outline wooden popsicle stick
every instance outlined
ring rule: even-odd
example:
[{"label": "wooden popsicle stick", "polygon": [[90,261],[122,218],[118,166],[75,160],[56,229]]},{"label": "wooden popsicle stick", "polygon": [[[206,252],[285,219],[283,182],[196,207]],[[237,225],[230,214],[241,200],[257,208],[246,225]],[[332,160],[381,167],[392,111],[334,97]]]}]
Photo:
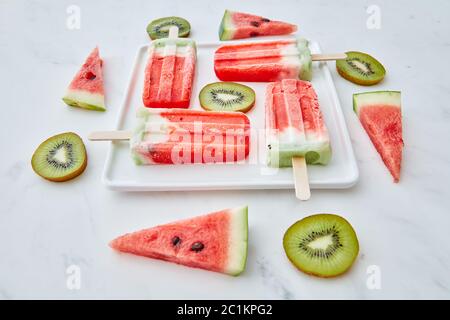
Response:
[{"label": "wooden popsicle stick", "polygon": [[309,181],[308,177],[306,161],[304,157],[292,157],[292,163],[295,187],[296,197],[301,200],[308,200],[311,196],[310,192]]},{"label": "wooden popsicle stick", "polygon": [[132,133],[131,131],[100,131],[96,132],[92,132],[88,137],[88,140],[93,141],[115,141],[126,140],[130,140]]},{"label": "wooden popsicle stick", "polygon": [[346,59],[347,57],[348,56],[344,53],[339,53],[335,54],[312,54],[311,57],[312,61],[326,61],[337,60]]},{"label": "wooden popsicle stick", "polygon": [[177,26],[172,26],[169,28],[169,32],[168,37],[170,39],[177,39],[178,37],[179,30]]}]

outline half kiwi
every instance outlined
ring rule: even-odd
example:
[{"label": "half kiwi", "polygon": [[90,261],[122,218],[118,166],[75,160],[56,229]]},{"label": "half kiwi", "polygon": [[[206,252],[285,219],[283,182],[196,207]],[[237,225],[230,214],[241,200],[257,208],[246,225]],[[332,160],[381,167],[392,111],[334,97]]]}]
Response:
[{"label": "half kiwi", "polygon": [[255,100],[255,93],[253,89],[244,85],[232,82],[217,82],[206,85],[200,92],[199,97],[201,106],[206,110],[213,111],[236,111],[247,112],[254,106]]},{"label": "half kiwi", "polygon": [[338,60],[336,62],[336,67],[339,74],[344,78],[354,83],[367,86],[376,84],[383,80],[386,73],[384,66],[377,60],[373,57],[368,54],[361,52],[354,51],[346,52],[347,57],[346,59]]},{"label": "half kiwi", "polygon": [[70,132],[69,132],[56,135],[49,138],[40,144],[34,153],[31,162],[33,170],[40,176],[50,181],[61,182],[69,180],[78,176],[84,171],[87,165],[87,156],[85,146],[81,138],[77,134]]},{"label": "half kiwi", "polygon": [[166,17],[157,19],[152,21],[147,27],[147,32],[152,40],[163,38],[167,38],[168,36],[170,27],[174,26],[178,27],[178,37],[188,37],[190,33],[190,28],[191,30],[190,24],[186,19],[179,17],[171,16],[173,17]]},{"label": "half kiwi", "polygon": [[296,222],[286,231],[283,241],[283,245],[288,258],[297,268],[306,273],[322,277],[333,277],[341,274],[347,271],[351,266],[357,257],[359,250],[359,243],[355,231],[348,221],[339,216],[332,214],[317,214],[305,218]]}]

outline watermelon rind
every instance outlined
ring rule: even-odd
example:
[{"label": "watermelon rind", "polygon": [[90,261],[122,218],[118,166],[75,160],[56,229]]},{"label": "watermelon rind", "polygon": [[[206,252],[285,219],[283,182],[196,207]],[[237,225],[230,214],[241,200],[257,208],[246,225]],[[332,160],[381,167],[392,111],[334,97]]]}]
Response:
[{"label": "watermelon rind", "polygon": [[282,168],[287,167],[292,167],[292,158],[299,156],[304,156],[307,164],[316,165],[327,165],[330,161],[332,156],[332,152],[330,144],[328,141],[321,141],[319,142],[309,143],[302,146],[300,149],[298,145],[291,145],[281,149],[275,144],[271,144],[271,147],[268,153],[268,165],[272,167],[278,167]]},{"label": "watermelon rind", "polygon": [[233,276],[236,276],[240,274],[245,270],[247,257],[248,239],[248,209],[247,205],[242,207],[236,208],[231,210],[230,228],[229,251],[229,259],[224,271],[226,273]]},{"label": "watermelon rind", "polygon": [[74,107],[78,107],[91,110],[100,111],[106,111],[104,104],[104,96],[99,94],[94,94],[87,91],[81,90],[68,90],[66,94],[62,99],[67,105]]},{"label": "watermelon rind", "polygon": [[187,38],[180,38],[174,39],[166,38],[163,38],[152,41],[152,47],[157,48],[163,48],[168,45],[176,45],[178,49],[179,48],[188,47],[192,47],[195,51],[196,49],[196,44],[194,40]]},{"label": "watermelon rind", "polygon": [[370,105],[385,104],[394,106],[401,107],[401,91],[371,91],[373,92],[368,92],[353,94],[353,110],[359,117],[359,113],[364,106]]},{"label": "watermelon rind", "polygon": [[312,61],[311,52],[309,48],[309,41],[304,38],[298,38],[297,41],[297,47],[299,51],[300,64],[301,66],[299,73],[299,79],[310,81],[312,78]]},{"label": "watermelon rind", "polygon": [[235,31],[234,28],[234,24],[232,20],[232,13],[234,12],[227,10],[226,9],[220,25],[219,30],[219,36],[220,40],[224,41],[225,40],[232,40],[234,36]]}]

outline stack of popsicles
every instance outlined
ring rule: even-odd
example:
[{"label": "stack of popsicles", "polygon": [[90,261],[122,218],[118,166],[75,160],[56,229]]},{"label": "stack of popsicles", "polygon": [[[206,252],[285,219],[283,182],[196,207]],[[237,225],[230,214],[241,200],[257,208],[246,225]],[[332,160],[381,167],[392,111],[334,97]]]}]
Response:
[{"label": "stack of popsicles", "polygon": [[[218,112],[176,109],[189,107],[195,68],[196,52],[194,40],[177,38],[177,29],[172,27],[168,38],[153,41],[150,48],[143,93],[144,108],[138,112],[139,123],[133,133],[125,133],[115,138],[131,139],[131,152],[136,164],[169,164],[233,162],[243,160],[249,155],[250,133],[250,122],[245,114],[238,112]],[[327,164],[332,156],[328,132],[321,113],[317,96],[310,82],[303,80],[310,80],[312,76],[312,61],[343,58],[342,54],[324,56],[312,55],[309,49],[307,40],[301,38],[284,40],[225,45],[218,48],[214,57],[214,69],[218,78],[227,81],[247,81],[270,82],[267,86],[265,102],[266,112],[266,142],[269,167],[294,167],[294,175],[298,181],[302,180],[303,186],[297,196],[304,199],[309,198],[309,189],[306,168],[306,164]],[[96,140],[101,140],[101,134]]]},{"label": "stack of popsicles", "polygon": [[143,94],[143,101],[145,106],[151,108],[168,108],[166,109],[141,109],[138,114],[139,123],[131,139],[131,151],[136,164],[174,164],[197,163],[216,163],[240,161],[246,158],[249,152],[250,122],[244,114],[227,112],[212,112],[175,109],[189,107],[195,70],[196,50],[194,41],[190,39],[182,39],[177,37],[178,31],[176,27],[170,29],[168,38],[155,40],[151,44],[149,51],[149,57],[145,72],[145,78]]},{"label": "stack of popsicles", "polygon": [[327,164],[331,157],[331,148],[327,129],[324,123],[316,93],[309,81],[312,77],[312,60],[331,60],[345,58],[343,54],[331,55],[312,55],[308,46],[308,41],[302,38],[294,39],[225,45],[218,48],[215,53],[214,62],[214,67],[217,77],[224,81],[238,81],[271,82],[267,85],[266,94],[266,142],[268,158],[267,162],[269,166],[278,167],[293,167],[297,196],[301,199],[308,199],[310,195],[306,164]]}]

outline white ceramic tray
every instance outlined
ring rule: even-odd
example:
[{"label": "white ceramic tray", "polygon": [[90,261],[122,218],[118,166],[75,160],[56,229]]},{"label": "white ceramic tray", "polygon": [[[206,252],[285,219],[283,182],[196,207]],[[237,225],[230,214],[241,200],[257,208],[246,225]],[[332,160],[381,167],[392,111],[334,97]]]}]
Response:
[{"label": "white ceramic tray", "polygon": [[[247,114],[250,119],[252,130],[260,133],[252,135],[249,159],[246,163],[220,164],[162,165],[136,166],[130,157],[128,142],[111,142],[102,177],[104,184],[113,190],[132,191],[208,190],[231,189],[271,189],[294,188],[291,168],[269,169],[265,164],[266,154],[263,131],[264,127],[264,105],[265,83],[245,83],[256,91],[256,105]],[[313,62],[313,85],[318,95],[321,108],[329,131],[333,153],[331,162],[326,166],[317,165],[308,167],[311,188],[329,189],[350,187],[357,182],[359,173],[342,111],[330,73],[325,63]],[[115,128],[103,128],[121,130],[133,128],[136,120],[135,115],[137,108],[143,105],[141,96],[143,85],[144,70],[148,55],[148,44],[139,48],[129,82],[124,101],[120,110],[118,121]],[[191,109],[201,109],[198,97],[199,92],[205,84],[218,81],[214,73],[213,64],[214,51],[220,43],[197,44],[197,65],[191,101]],[[312,53],[320,53],[320,46],[312,41],[310,45]]]}]

